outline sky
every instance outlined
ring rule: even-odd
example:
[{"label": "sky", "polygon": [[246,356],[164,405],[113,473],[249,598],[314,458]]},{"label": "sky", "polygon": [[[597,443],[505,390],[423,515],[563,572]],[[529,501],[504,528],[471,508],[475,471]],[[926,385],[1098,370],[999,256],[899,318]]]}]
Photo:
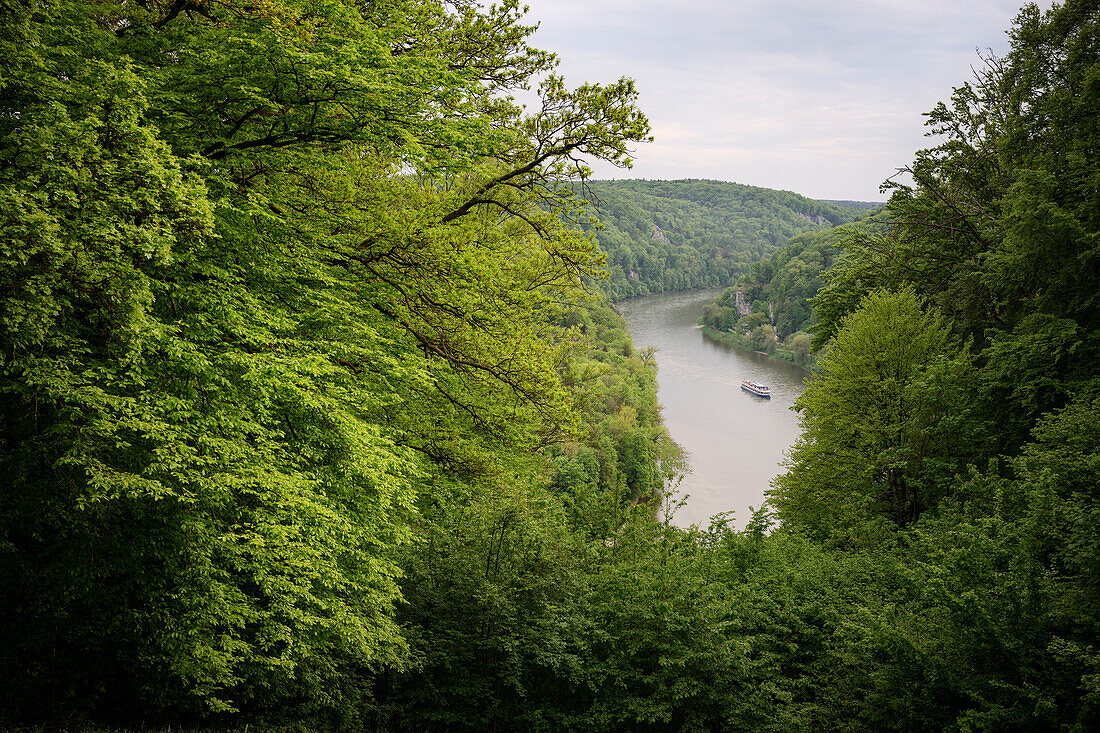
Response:
[{"label": "sky", "polygon": [[925,135],[923,114],[950,97],[952,89],[973,78],[972,68],[982,64],[978,51],[1003,55],[1009,48],[1007,32],[1023,0],[526,0],[530,10],[526,21],[540,23],[531,45],[559,54],[567,85],[613,81],[625,75],[636,80],[641,107],[651,122],[655,142],[637,146],[634,167],[625,171],[600,163],[592,165],[597,178],[707,178],[793,191],[813,198],[882,201],[879,184],[912,161],[914,152],[935,143]]}]

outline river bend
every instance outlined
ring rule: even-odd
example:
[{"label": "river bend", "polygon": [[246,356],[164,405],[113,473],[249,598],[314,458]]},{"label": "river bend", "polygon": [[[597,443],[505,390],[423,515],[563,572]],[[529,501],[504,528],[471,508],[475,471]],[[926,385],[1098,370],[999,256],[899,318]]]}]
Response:
[{"label": "river bend", "polygon": [[[657,347],[659,398],[668,430],[674,439],[689,452],[693,472],[683,479],[679,490],[688,496],[687,502],[677,513],[674,520],[678,525],[704,524],[717,512],[734,511],[734,524],[742,529],[751,517],[750,507],[760,507],[771,481],[780,471],[785,451],[799,438],[797,414],[790,409],[802,389],[807,372],[792,365],[729,345],[706,336],[696,324],[704,306],[722,290],[709,289],[632,298],[617,304],[625,316],[635,346],[640,349],[648,345]],[[742,378],[770,385],[772,398],[759,398],[739,389]]]}]

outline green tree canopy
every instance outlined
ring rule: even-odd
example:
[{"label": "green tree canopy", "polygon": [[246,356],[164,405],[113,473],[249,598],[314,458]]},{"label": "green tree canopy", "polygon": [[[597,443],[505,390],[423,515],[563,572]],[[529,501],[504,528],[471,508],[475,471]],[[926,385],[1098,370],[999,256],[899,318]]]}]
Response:
[{"label": "green tree canopy", "polygon": [[[526,45],[532,30],[515,0],[488,7],[432,1],[105,2],[2,3],[0,90],[0,530],[3,636],[18,642],[3,658],[12,709],[73,705],[108,717],[146,708],[192,715],[263,707],[359,686],[348,671],[404,660],[407,644],[393,617],[399,595],[394,547],[408,540],[422,481],[432,473],[490,474],[505,455],[563,439],[576,422],[561,376],[580,338],[555,320],[601,263],[591,240],[560,224],[581,208],[557,180],[585,172],[585,155],[628,165],[628,146],[649,136],[631,81],[569,89],[552,73],[555,57]],[[539,76],[541,105],[528,114],[508,96]]]},{"label": "green tree canopy", "polygon": [[834,347],[822,361],[819,376],[811,382],[796,403],[804,433],[791,451],[786,473],[777,478],[771,496],[781,518],[821,532],[879,515],[903,525],[937,502],[936,487],[927,475],[938,460],[958,458],[950,451],[955,442],[941,443],[946,410],[959,407],[954,401],[963,390],[959,380],[968,360],[965,350],[960,350],[943,315],[924,304],[911,288],[896,292],[876,291],[864,298],[859,309],[845,320],[837,334]]},{"label": "green tree canopy", "polygon": [[[1069,0],[1043,12],[1034,4],[1025,5],[1009,33],[1011,49],[1005,57],[983,57],[973,82],[957,88],[949,103],[941,103],[928,114],[928,126],[940,144],[919,152],[909,169],[914,184],[893,183],[889,208],[896,223],[885,233],[850,240],[848,258],[832,271],[815,304],[821,320],[818,338],[827,339],[870,289],[913,287],[950,318],[954,331],[973,340],[989,389],[979,396],[997,424],[1007,426],[995,451],[1015,454],[1042,413],[1066,404],[1069,394],[1094,379],[1090,365],[1097,357],[1095,333],[1100,326],[1098,216],[1094,183],[1100,173],[1097,155],[1097,39],[1100,35],[1100,15],[1092,2]],[[1040,384],[1050,388],[1032,391],[1027,386]]]}]

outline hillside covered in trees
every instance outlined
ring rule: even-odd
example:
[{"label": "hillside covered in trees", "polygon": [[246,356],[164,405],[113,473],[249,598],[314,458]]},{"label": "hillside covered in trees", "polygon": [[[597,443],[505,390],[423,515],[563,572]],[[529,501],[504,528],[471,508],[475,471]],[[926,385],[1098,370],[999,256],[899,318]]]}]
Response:
[{"label": "hillside covered in trees", "polygon": [[577,194],[591,203],[590,209],[604,227],[596,232],[597,243],[607,255],[607,279],[599,285],[613,300],[665,291],[721,286],[730,283],[754,263],[771,254],[793,236],[806,232],[818,231],[855,220],[868,212],[854,208],[835,206],[788,192],[718,181],[698,180],[658,181],[636,180],[589,181],[575,187]]},{"label": "hillside covered in trees", "polygon": [[748,348],[772,352],[782,345],[779,354],[789,354],[797,364],[810,362],[811,333],[818,324],[811,303],[825,282],[829,272],[843,257],[842,244],[848,240],[883,231],[888,225],[889,211],[882,209],[857,221],[829,229],[797,235],[769,257],[754,264],[740,278],[704,308],[702,324],[712,330],[707,332],[720,338],[728,338]]},{"label": "hillside covered in trees", "polygon": [[561,186],[583,154],[625,163],[629,143],[649,136],[630,82],[570,89],[553,75],[540,87],[545,104],[527,115],[506,101],[507,91],[553,68],[553,58],[532,49],[516,3],[486,9],[428,1],[0,3],[0,505],[0,724],[102,730],[1091,731],[1100,728],[1100,174],[1100,7],[1074,0],[1044,12],[1026,5],[1010,31],[1011,47],[929,116],[938,144],[915,155],[912,185],[894,187],[889,227],[849,238],[814,302],[819,336],[832,346],[799,404],[804,432],[768,502],[741,533],[720,515],[707,528],[678,528],[666,520],[683,458],[661,425],[653,353],[635,350],[614,311],[584,286],[598,275],[599,253],[574,227],[588,216]]}]

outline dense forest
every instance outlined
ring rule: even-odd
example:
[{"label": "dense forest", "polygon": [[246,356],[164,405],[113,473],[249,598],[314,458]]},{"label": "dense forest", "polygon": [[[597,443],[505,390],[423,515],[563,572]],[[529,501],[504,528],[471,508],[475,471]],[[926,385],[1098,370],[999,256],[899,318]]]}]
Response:
[{"label": "dense forest", "polygon": [[585,231],[595,232],[598,244],[607,256],[606,279],[598,285],[614,300],[659,292],[721,286],[732,282],[751,265],[767,256],[796,234],[818,231],[855,220],[868,212],[852,207],[842,207],[809,199],[793,193],[726,182],[703,180],[652,181],[644,180],[618,180],[610,181],[589,181],[575,187],[578,196],[590,202],[591,213],[598,217],[599,227],[585,226]]},{"label": "dense forest", "polygon": [[[911,185],[893,185],[888,226],[848,236],[814,301],[817,336],[831,346],[798,405],[804,431],[765,507],[739,532],[721,515],[704,528],[678,528],[667,521],[684,459],[661,425],[654,353],[634,349],[621,321],[593,288],[603,256],[577,228],[591,213],[560,181],[584,176],[583,155],[627,164],[629,145],[650,135],[630,81],[570,88],[550,73],[556,60],[526,44],[531,31],[514,1],[487,8],[438,2],[104,0],[95,3],[0,0],[0,588],[0,725],[57,729],[333,730],[912,731],[1095,730],[1100,727],[1100,296],[1100,7],[1080,0],[1019,13],[1005,58],[986,58],[976,77],[928,115],[936,146],[915,153]],[[507,96],[542,74],[541,107],[524,113]]]},{"label": "dense forest", "polygon": [[812,303],[830,271],[840,260],[843,253],[842,242],[884,230],[888,225],[889,212],[883,209],[851,223],[796,236],[769,257],[754,264],[740,278],[705,307],[701,321],[711,335],[746,347],[786,357],[800,365],[813,363],[811,334],[817,326]]}]

